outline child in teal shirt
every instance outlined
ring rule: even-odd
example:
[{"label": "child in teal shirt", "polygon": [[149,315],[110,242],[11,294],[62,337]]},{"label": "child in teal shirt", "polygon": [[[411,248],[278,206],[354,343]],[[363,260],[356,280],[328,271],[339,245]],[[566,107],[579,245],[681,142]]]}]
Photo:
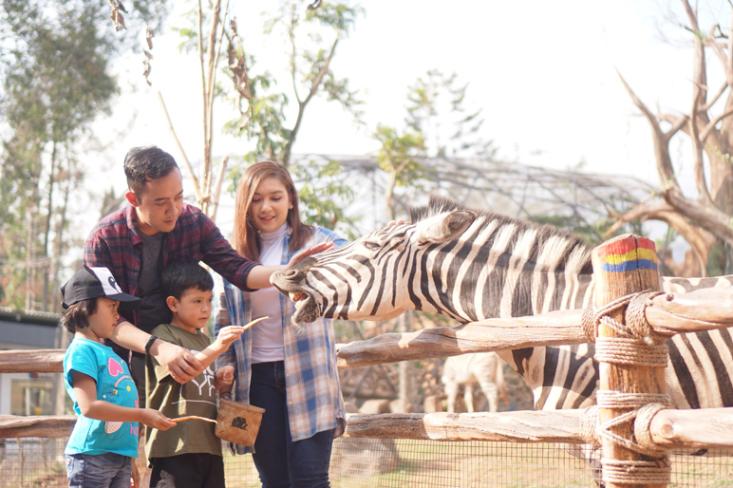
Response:
[{"label": "child in teal shirt", "polygon": [[82,488],[93,487],[129,488],[131,479],[133,458],[137,457],[138,435],[138,422],[160,430],[167,430],[176,424],[155,409],[138,408],[138,392],[125,362],[103,341],[111,336],[119,320],[118,307],[120,302],[135,302],[138,298],[122,293],[110,271],[103,267],[83,267],[62,287],[64,314],[60,322],[75,335],[63,358],[64,381],[67,392],[72,400],[77,420],[65,450],[69,486]]}]

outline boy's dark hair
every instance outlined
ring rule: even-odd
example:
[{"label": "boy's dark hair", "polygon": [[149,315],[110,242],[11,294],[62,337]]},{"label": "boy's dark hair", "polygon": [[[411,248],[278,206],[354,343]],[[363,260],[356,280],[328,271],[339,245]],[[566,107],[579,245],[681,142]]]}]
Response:
[{"label": "boy's dark hair", "polygon": [[210,273],[196,262],[191,261],[174,263],[165,268],[161,277],[161,285],[165,297],[172,296],[179,299],[186,290],[193,288],[203,291],[212,291],[214,286],[213,278],[211,277]]},{"label": "boy's dark hair", "polygon": [[136,195],[140,196],[144,190],[146,182],[167,176],[175,169],[179,169],[175,160],[170,154],[155,146],[148,146],[146,147],[136,147],[129,150],[124,159],[124,169],[127,180],[128,186]]},{"label": "boy's dark hair", "polygon": [[73,304],[66,309],[60,320],[61,325],[67,329],[70,333],[74,333],[79,329],[85,328],[89,326],[89,316],[95,313],[97,309],[97,298],[92,298],[94,299],[83,300]]}]

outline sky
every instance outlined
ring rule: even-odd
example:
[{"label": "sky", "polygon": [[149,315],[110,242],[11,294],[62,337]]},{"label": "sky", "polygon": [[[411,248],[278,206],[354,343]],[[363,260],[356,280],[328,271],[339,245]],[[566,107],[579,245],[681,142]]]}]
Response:
[{"label": "sky", "polygon": [[[631,102],[618,77],[620,72],[652,110],[687,111],[690,104],[691,53],[674,18],[682,19],[678,2],[623,0],[608,2],[589,0],[544,1],[416,0],[372,0],[363,3],[366,15],[359,19],[352,34],[340,44],[332,69],[340,76],[347,77],[364,101],[365,125],[359,128],[339,106],[316,100],[308,110],[294,152],[359,155],[374,153],[379,147],[372,135],[378,122],[402,128],[407,87],[430,68],[455,73],[468,84],[468,105],[483,110],[485,137],[494,141],[500,157],[538,166],[567,169],[582,161],[587,171],[629,174],[657,184],[649,126]],[[106,133],[119,132],[115,144],[104,152],[102,170],[121,173],[121,159],[130,146],[156,144],[180,157],[157,98],[157,89],[163,93],[188,156],[196,160],[201,153],[200,75],[194,58],[177,50],[180,37],[169,29],[156,34],[151,89],[143,83],[140,54],[128,55],[118,66],[124,92],[115,105],[111,117],[97,125]],[[272,2],[255,0],[247,2],[231,2],[246,45],[269,70],[280,74],[287,63],[284,44],[278,37],[261,34],[262,19],[256,14]],[[218,155],[243,153],[242,142],[216,132],[215,147]],[[722,13],[723,2],[702,2],[703,22]],[[175,10],[165,26],[182,25],[179,10]],[[229,109],[219,104],[217,125],[220,129]],[[110,178],[110,184],[123,191],[124,179]],[[683,158],[685,148],[674,148]]]}]

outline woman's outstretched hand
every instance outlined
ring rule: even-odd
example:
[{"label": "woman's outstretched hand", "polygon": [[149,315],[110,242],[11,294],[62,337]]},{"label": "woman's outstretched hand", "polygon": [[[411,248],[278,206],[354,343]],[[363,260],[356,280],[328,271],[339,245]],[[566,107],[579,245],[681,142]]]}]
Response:
[{"label": "woman's outstretched hand", "polygon": [[335,244],[331,241],[327,241],[315,245],[301,251],[294,255],[289,262],[287,266],[293,266],[297,264],[306,258],[313,255],[333,248]]}]

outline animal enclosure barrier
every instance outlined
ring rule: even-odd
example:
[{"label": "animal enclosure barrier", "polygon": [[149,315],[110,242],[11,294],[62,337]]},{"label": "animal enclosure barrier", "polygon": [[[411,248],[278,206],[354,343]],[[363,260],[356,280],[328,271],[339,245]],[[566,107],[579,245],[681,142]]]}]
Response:
[{"label": "animal enclosure barrier", "polygon": [[[508,443],[531,443],[518,449],[533,449],[541,443],[560,443],[578,447],[589,443],[602,445],[601,465],[606,486],[708,486],[704,471],[695,469],[690,483],[678,481],[672,474],[680,471],[673,467],[681,458],[671,454],[674,450],[729,449],[733,446],[733,409],[676,410],[665,407],[667,401],[660,373],[666,364],[664,338],[676,333],[722,328],[733,323],[733,292],[722,290],[704,290],[678,296],[653,293],[659,284],[651,243],[642,238],[626,236],[607,242],[594,251],[595,307],[590,311],[555,312],[533,317],[488,320],[454,329],[432,329],[406,334],[388,334],[375,340],[352,343],[339,348],[339,365],[347,367],[408,359],[566,343],[576,344],[596,340],[601,377],[597,408],[578,410],[461,414],[403,414],[349,415],[346,437],[337,444],[334,459],[338,459],[340,444],[352,443],[352,452],[360,447],[356,441],[367,438],[361,447],[374,454],[385,450],[396,453],[396,461],[370,482],[370,486],[413,486],[406,473],[412,470],[428,474],[414,486],[484,486],[485,478],[465,479],[475,472],[479,477],[496,470],[484,460],[460,469],[464,479],[444,477],[448,446],[483,446],[478,450]],[[73,417],[0,418],[0,437],[50,436],[68,435]],[[0,352],[0,371],[60,371],[61,351],[25,352]],[[549,483],[531,486],[587,486],[592,476],[589,468],[581,469],[588,477],[578,484],[541,478]],[[518,470],[518,460],[505,451],[507,458],[496,471],[503,474]],[[710,481],[709,486],[721,486],[732,477],[729,464],[713,469],[724,478]],[[429,446],[416,457],[417,461],[405,463],[412,446]],[[507,481],[505,486],[527,486],[518,481]],[[389,485],[389,475],[397,476],[398,483]],[[333,486],[360,486],[340,484],[336,478]]]},{"label": "animal enclosure barrier", "polygon": [[355,430],[356,422],[349,422],[350,435],[383,435],[388,432],[397,437],[444,439],[467,439],[581,442],[585,440],[602,445],[602,477],[606,486],[667,486],[670,481],[670,464],[666,453],[672,448],[729,447],[733,444],[731,409],[672,410],[666,407],[671,403],[665,391],[664,369],[668,362],[665,339],[675,333],[724,328],[731,324],[733,295],[729,291],[705,290],[678,296],[658,293],[659,281],[653,242],[633,236],[623,236],[604,243],[593,251],[594,291],[594,309],[551,313],[533,317],[486,320],[456,329],[441,329],[379,338],[371,343],[349,344],[340,350],[341,366],[373,364],[381,361],[537,346],[542,345],[596,341],[596,359],[600,365],[600,387],[596,398],[598,407],[584,413],[573,423],[562,424],[561,412],[549,412],[550,418],[531,417],[527,411],[514,420],[428,415],[418,418],[386,418],[360,419],[364,424]]},{"label": "animal enclosure barrier", "polygon": [[[583,460],[568,453],[565,445],[532,443],[469,441],[436,442],[428,440],[399,439],[394,441],[397,449],[397,455],[383,443],[383,439],[356,439],[340,438],[334,443],[330,473],[332,488],[480,488],[491,487],[576,488],[593,486],[592,474]],[[0,488],[65,488],[68,484],[61,457],[67,438],[21,438],[8,440],[0,444]],[[728,487],[733,476],[733,450],[712,452],[700,457],[681,452],[672,456],[672,480],[670,486],[681,488]],[[257,473],[250,456],[233,456],[225,451],[224,462],[228,488],[260,488]]]}]

